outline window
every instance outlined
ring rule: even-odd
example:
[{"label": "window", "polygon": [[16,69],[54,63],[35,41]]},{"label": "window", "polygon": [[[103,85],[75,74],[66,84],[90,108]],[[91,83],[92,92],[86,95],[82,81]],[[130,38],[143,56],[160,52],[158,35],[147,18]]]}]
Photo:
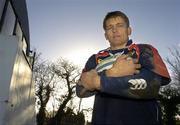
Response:
[{"label": "window", "polygon": [[25,38],[23,36],[22,45],[22,49],[26,56],[27,44]]},{"label": "window", "polygon": [[15,24],[16,17],[14,13],[13,9],[9,1],[8,3],[7,10],[5,14],[2,26],[1,33],[8,35],[12,35],[13,33],[14,28]]},{"label": "window", "polygon": [[3,11],[5,3],[6,0],[0,0],[0,22],[1,20]]},{"label": "window", "polygon": [[17,22],[15,31],[15,35],[19,37],[17,38],[21,39],[19,40],[22,41],[22,37],[23,35],[22,30],[18,21]]}]

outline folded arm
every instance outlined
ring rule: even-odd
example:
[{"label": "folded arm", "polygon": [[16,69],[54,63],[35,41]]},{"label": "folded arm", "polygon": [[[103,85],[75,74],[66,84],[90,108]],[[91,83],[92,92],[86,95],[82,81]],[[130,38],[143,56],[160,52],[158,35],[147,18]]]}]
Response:
[{"label": "folded arm", "polygon": [[152,99],[157,97],[160,86],[161,80],[161,76],[158,75],[147,69],[143,68],[142,68],[139,74],[126,76],[122,77],[108,77],[105,72],[100,75],[101,81],[100,79],[101,83],[100,91],[104,93],[110,94],[117,95],[124,97],[139,99]]},{"label": "folded arm", "polygon": [[[164,65],[159,65],[155,63],[157,59],[156,58],[158,54],[159,53],[152,53],[154,52],[152,48],[144,47],[144,45],[143,44],[141,55],[139,61],[141,65],[141,69],[139,71],[140,66],[137,63],[137,61],[132,61],[130,58],[130,60],[125,57],[121,58],[121,57],[116,60],[113,64],[112,68],[106,70],[99,73],[90,69],[95,69],[95,65],[88,70],[88,72],[82,74],[82,78],[79,85],[76,87],[80,88],[81,85],[81,89],[78,89],[77,95],[81,95],[81,97],[86,96],[90,96],[99,92],[113,95],[117,95],[123,97],[138,99],[152,99],[157,97],[159,90],[160,86],[166,84],[170,83],[170,77],[165,76],[160,73],[156,71],[158,71],[162,68],[166,68]],[[158,55],[159,62],[162,62],[161,57],[160,59]],[[156,67],[156,66],[160,66],[160,69]],[[91,60],[87,62],[91,62],[94,60]]]},{"label": "folded arm", "polygon": [[[88,97],[96,93],[98,92],[96,91],[101,91],[100,88],[100,83],[101,79],[96,70],[90,70],[90,71],[82,73],[81,78],[77,86],[76,92],[78,97]],[[128,59],[127,61],[128,56],[124,55],[122,56],[120,56],[113,65],[112,68],[108,69],[107,71],[108,75],[113,76],[123,76],[132,75],[136,73],[139,73],[139,70],[136,69],[141,67],[140,66],[140,65],[135,63],[137,63],[137,61],[133,61],[133,59]],[[98,73],[101,74],[103,73]],[[117,62],[119,63],[116,63]]]}]

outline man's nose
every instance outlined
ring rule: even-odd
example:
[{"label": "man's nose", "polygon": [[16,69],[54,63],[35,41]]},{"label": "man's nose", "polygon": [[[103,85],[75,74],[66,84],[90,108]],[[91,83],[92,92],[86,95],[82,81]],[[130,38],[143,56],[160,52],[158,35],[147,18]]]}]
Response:
[{"label": "man's nose", "polygon": [[113,26],[112,29],[113,32],[116,32],[117,31],[117,27],[115,26]]}]

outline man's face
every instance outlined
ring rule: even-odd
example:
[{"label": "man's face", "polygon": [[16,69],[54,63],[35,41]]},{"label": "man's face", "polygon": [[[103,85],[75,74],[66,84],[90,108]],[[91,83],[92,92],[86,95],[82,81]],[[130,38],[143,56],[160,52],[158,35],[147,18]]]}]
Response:
[{"label": "man's face", "polygon": [[106,39],[109,41],[111,48],[112,49],[119,49],[125,47],[127,42],[128,42],[128,37],[131,33],[131,29],[129,26],[128,28],[123,18],[119,17],[113,17],[115,18],[111,18],[106,21],[106,25],[105,34]]}]

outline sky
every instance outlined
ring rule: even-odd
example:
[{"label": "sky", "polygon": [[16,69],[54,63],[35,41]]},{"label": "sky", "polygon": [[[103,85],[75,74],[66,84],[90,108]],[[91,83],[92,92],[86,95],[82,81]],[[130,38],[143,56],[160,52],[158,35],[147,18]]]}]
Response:
[{"label": "sky", "polygon": [[[180,48],[180,4],[180,0],[26,0],[28,9],[29,22],[30,32],[30,40],[31,48],[36,48],[37,51],[42,53],[42,58],[49,60],[55,60],[61,57],[67,59],[71,61],[82,68],[87,60],[93,53],[97,53],[98,51],[109,47],[108,41],[105,40],[102,24],[104,17],[108,11],[113,11],[118,10],[122,11],[128,15],[132,29],[132,34],[130,37],[134,42],[139,43],[145,43],[150,44],[157,48],[159,52],[163,59],[170,56],[169,48],[174,49],[174,47]],[[93,105],[92,101],[88,104]],[[87,99],[90,100],[94,99]]]}]

